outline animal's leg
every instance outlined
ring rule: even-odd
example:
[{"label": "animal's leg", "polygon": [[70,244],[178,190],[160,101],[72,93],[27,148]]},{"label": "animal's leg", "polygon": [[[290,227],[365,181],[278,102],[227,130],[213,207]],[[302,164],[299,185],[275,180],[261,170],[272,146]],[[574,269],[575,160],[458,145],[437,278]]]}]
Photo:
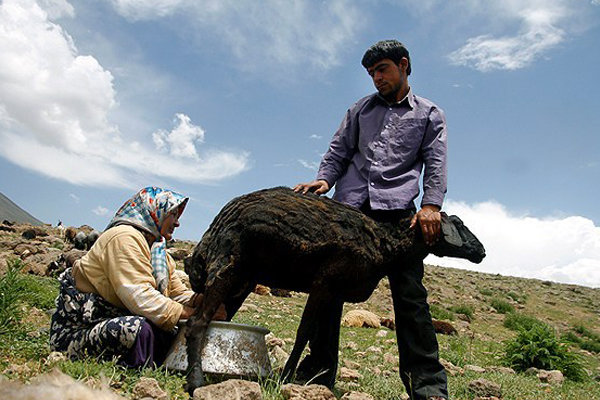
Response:
[{"label": "animal's leg", "polygon": [[300,323],[297,331],[296,338],[293,348],[282,372],[282,377],[286,380],[291,379],[297,367],[301,354],[316,328],[315,317],[323,303],[322,299],[322,295],[319,290],[313,290],[309,295],[305,308],[304,308]]},{"label": "animal's leg", "polygon": [[330,299],[322,304],[316,317],[317,327],[309,341],[309,345],[311,352],[303,359],[298,368],[298,375],[301,375],[312,383],[325,385],[331,388],[334,386],[338,363],[339,338],[341,317],[343,308],[343,301],[336,299]]},{"label": "animal's leg", "polygon": [[221,304],[225,302],[229,294],[238,282],[238,280],[233,278],[233,266],[228,266],[226,271],[219,276],[211,285],[207,285],[203,301],[196,314],[188,322],[188,330],[186,334],[188,362],[188,372],[186,389],[191,396],[197,387],[204,385],[204,376],[202,370],[202,364],[201,353],[205,345],[206,333],[209,324],[216,311]]}]

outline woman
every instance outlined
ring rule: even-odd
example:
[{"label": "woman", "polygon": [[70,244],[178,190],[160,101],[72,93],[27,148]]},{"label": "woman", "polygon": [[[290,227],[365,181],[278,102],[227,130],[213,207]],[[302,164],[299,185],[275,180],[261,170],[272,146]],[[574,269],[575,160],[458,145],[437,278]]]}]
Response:
[{"label": "woman", "polygon": [[[119,209],[103,233],[88,253],[60,276],[61,289],[56,302],[57,309],[51,321],[50,344],[53,350],[65,351],[70,358],[79,358],[86,355],[110,357],[118,356],[122,364],[135,367],[162,363],[174,337],[177,322],[189,318],[200,304],[203,296],[187,289],[174,273],[175,262],[166,252],[166,242],[171,239],[175,228],[179,226],[179,219],[189,199],[175,192],[155,187],[148,187],[139,191]],[[224,318],[222,309],[217,317]]]}]

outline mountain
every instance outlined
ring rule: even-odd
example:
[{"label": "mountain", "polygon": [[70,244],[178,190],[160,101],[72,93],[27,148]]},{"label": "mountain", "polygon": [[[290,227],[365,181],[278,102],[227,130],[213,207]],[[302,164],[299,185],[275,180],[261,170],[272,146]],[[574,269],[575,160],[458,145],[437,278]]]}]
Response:
[{"label": "mountain", "polygon": [[35,225],[43,225],[43,223],[21,208],[7,197],[0,192],[0,221],[7,220],[11,222],[24,223]]}]

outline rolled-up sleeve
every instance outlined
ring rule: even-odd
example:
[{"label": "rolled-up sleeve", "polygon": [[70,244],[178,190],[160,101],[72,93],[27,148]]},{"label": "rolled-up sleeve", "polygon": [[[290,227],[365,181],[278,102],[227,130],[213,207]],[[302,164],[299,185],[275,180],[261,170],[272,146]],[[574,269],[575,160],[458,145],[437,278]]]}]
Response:
[{"label": "rolled-up sleeve", "polygon": [[447,189],[447,137],[446,120],[443,111],[436,107],[431,110],[421,149],[424,162],[423,191],[424,191],[421,205],[431,205],[442,206]]},{"label": "rolled-up sleeve", "polygon": [[328,150],[322,158],[316,180],[326,180],[331,188],[336,182],[345,172],[356,150],[358,135],[358,128],[355,113],[348,109],[346,115],[332,139]]}]

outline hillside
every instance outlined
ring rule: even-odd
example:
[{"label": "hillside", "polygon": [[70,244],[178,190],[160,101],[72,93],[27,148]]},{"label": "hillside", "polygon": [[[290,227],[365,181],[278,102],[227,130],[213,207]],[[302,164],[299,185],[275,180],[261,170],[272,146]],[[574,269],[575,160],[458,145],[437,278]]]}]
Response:
[{"label": "hillside", "polygon": [[[451,325],[458,333],[450,335],[439,333],[440,354],[448,371],[450,395],[452,400],[471,400],[491,397],[476,397],[469,387],[474,380],[485,379],[500,386],[503,400],[600,400],[600,289],[433,266],[427,266],[424,282],[428,289],[432,314],[435,319]],[[48,330],[53,301],[58,289],[55,279],[46,276],[49,264],[71,249],[72,245],[61,238],[57,229],[49,227],[35,228],[36,238],[24,239],[22,233],[33,228],[23,225],[0,231],[0,264],[17,260],[28,274],[21,274],[24,297],[18,309],[23,311],[20,323],[6,334],[0,328],[0,387],[3,376],[10,381],[26,381],[57,368],[89,386],[96,387],[104,379],[114,391],[127,398],[134,398],[134,387],[142,377],[154,377],[172,399],[187,399],[188,395],[183,391],[184,376],[162,370],[126,370],[112,361],[99,361],[93,358],[81,361],[70,361],[50,352],[48,345]],[[394,332],[384,326],[377,328],[342,327],[340,341],[340,368],[334,392],[337,398],[349,391],[361,391],[378,400],[407,398],[398,376],[398,359]],[[584,376],[581,381],[567,379],[562,383],[548,383],[535,373],[529,374],[506,368],[506,344],[518,335],[514,324],[532,322],[545,324],[568,351],[576,356],[583,368]],[[234,318],[234,322],[264,326],[272,331],[272,363],[276,370],[291,350],[307,295],[292,292],[290,297],[276,297],[266,290],[251,294]],[[367,310],[382,318],[394,318],[388,282],[384,279],[366,303],[344,305],[344,314],[351,310]],[[194,242],[176,242],[169,250],[181,268],[182,260],[194,247]],[[276,383],[263,382],[264,400],[283,400]],[[0,265],[0,277],[7,266]]]},{"label": "hillside", "polygon": [[43,223],[21,208],[7,197],[4,194],[0,193],[0,221],[6,220],[12,222],[23,224],[27,224],[34,225],[38,226],[43,224]]}]

